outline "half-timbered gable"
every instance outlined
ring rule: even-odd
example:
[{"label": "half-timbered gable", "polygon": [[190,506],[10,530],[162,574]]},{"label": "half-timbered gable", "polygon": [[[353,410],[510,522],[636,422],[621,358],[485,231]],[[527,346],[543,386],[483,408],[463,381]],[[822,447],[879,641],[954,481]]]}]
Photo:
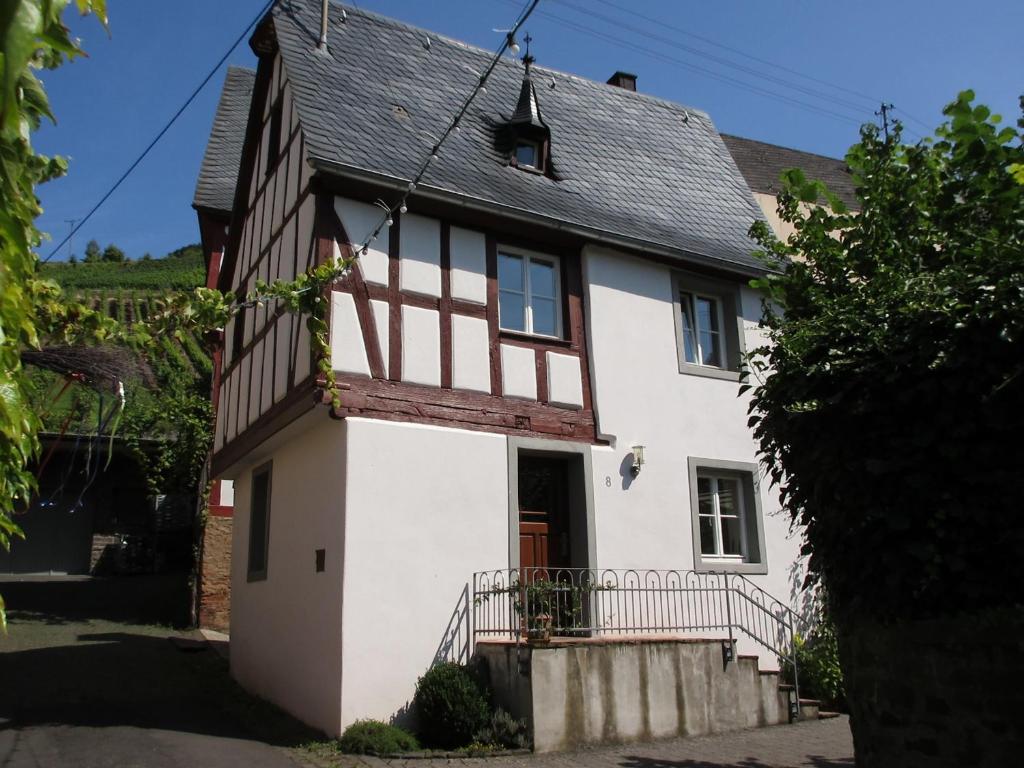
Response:
[{"label": "half-timbered gable", "polygon": [[[315,264],[318,257],[314,229],[316,201],[310,190],[311,171],[293,98],[293,88],[270,29],[264,25],[253,39],[253,47],[260,56],[235,198],[229,243],[220,285],[242,298],[254,290],[257,281],[291,280]],[[253,436],[275,429],[274,418],[291,407],[290,417],[309,405],[314,383],[309,332],[303,320],[273,307],[260,306],[241,310],[225,327],[220,399],[224,406],[218,409],[214,444],[215,470],[233,454],[221,452],[235,442],[234,455],[246,446],[235,441],[243,433],[255,429]]]}]

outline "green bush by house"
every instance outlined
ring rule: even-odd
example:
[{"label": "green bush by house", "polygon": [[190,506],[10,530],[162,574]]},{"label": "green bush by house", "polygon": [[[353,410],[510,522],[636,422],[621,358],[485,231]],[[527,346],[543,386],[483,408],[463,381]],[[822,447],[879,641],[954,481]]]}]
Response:
[{"label": "green bush by house", "polygon": [[419,720],[421,737],[429,746],[448,749],[462,747],[472,742],[476,734],[490,722],[491,714],[486,693],[468,668],[452,662],[445,662],[432,667],[418,680],[414,701]]},{"label": "green bush by house", "polygon": [[356,754],[383,755],[419,750],[419,743],[413,735],[399,727],[374,720],[360,720],[347,727],[339,741],[339,747],[343,753]]}]

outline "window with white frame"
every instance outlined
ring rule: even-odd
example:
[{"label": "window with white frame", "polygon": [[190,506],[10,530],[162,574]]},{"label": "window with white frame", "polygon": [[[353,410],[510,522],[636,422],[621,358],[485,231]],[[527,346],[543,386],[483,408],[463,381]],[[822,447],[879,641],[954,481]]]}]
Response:
[{"label": "window with white frame", "polygon": [[757,464],[713,459],[701,459],[690,457],[688,462],[693,540],[694,566],[697,570],[762,574],[767,573],[767,562],[765,557],[764,530],[757,479]]},{"label": "window with white frame", "polygon": [[673,284],[678,361],[680,372],[716,378],[737,380],[744,347],[739,283],[680,271],[673,276]]},{"label": "window with white frame", "polygon": [[502,249],[498,255],[499,323],[502,329],[553,337],[561,337],[561,300],[559,262],[556,257]]},{"label": "window with white frame", "polygon": [[679,298],[681,315],[683,358],[686,363],[719,368],[725,367],[726,353],[723,332],[722,302],[719,298],[681,290]]},{"label": "window with white frame", "polygon": [[738,478],[698,473],[698,517],[701,554],[706,557],[743,559],[746,552],[744,528],[744,511]]}]

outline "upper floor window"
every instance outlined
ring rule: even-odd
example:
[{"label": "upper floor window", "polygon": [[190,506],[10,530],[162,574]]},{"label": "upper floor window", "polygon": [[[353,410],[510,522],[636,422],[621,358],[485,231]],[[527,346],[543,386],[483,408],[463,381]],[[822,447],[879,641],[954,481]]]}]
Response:
[{"label": "upper floor window", "polygon": [[716,298],[683,291],[679,294],[683,341],[683,357],[686,363],[722,368],[724,361],[724,342],[722,336],[723,317],[721,301]]},{"label": "upper floor window", "polygon": [[739,284],[686,273],[677,273],[673,282],[678,361],[680,372],[733,380],[738,378],[743,350],[742,320]]},{"label": "upper floor window", "polygon": [[555,337],[561,337],[561,296],[559,270],[559,262],[556,257],[501,250],[498,255],[499,323],[502,329]]}]

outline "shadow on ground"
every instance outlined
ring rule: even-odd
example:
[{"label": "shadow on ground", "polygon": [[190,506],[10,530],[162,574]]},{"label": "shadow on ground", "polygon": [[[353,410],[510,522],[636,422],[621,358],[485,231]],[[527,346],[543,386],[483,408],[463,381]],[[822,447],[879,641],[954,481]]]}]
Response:
[{"label": "shadow on ground", "polygon": [[183,627],[189,622],[189,574],[185,572],[161,574],[148,574],[107,578],[73,577],[6,577],[0,580],[0,592],[6,603],[9,616],[15,620],[20,618],[40,620],[52,624],[96,619],[129,624],[161,624]]},{"label": "shadow on ground", "polygon": [[[132,577],[104,580],[4,581],[0,587],[9,608],[8,634],[0,637],[0,765],[190,765],[191,749],[221,749],[225,762],[209,761],[208,765],[232,764],[230,750],[265,745],[292,747],[324,737],[270,704],[245,693],[230,676],[227,662],[191,632],[171,629],[168,625],[178,614],[179,579],[160,577]],[[139,749],[177,755],[174,760],[134,763]],[[52,755],[48,760],[32,762],[35,753]],[[172,642],[172,638],[189,638],[190,642]]]},{"label": "shadow on ground", "polygon": [[42,647],[0,652],[0,674],[5,692],[0,701],[0,730],[42,725],[61,725],[97,728],[119,726],[176,731],[229,738],[253,739],[280,746],[294,746],[322,736],[267,703],[249,696],[230,678],[226,662],[209,648],[193,646],[184,651],[151,628],[125,631],[82,632],[67,640],[60,635],[71,626],[55,627],[35,622],[11,622],[9,641],[24,642],[24,633],[34,634]]},{"label": "shadow on ground", "polygon": [[[719,762],[715,761],[683,759],[678,760],[637,756],[625,756],[619,764],[623,768],[775,768],[775,764],[767,763],[757,758],[751,757],[736,761]],[[836,759],[810,755],[805,758],[805,764],[817,768],[852,768],[855,764],[853,759]]]}]

